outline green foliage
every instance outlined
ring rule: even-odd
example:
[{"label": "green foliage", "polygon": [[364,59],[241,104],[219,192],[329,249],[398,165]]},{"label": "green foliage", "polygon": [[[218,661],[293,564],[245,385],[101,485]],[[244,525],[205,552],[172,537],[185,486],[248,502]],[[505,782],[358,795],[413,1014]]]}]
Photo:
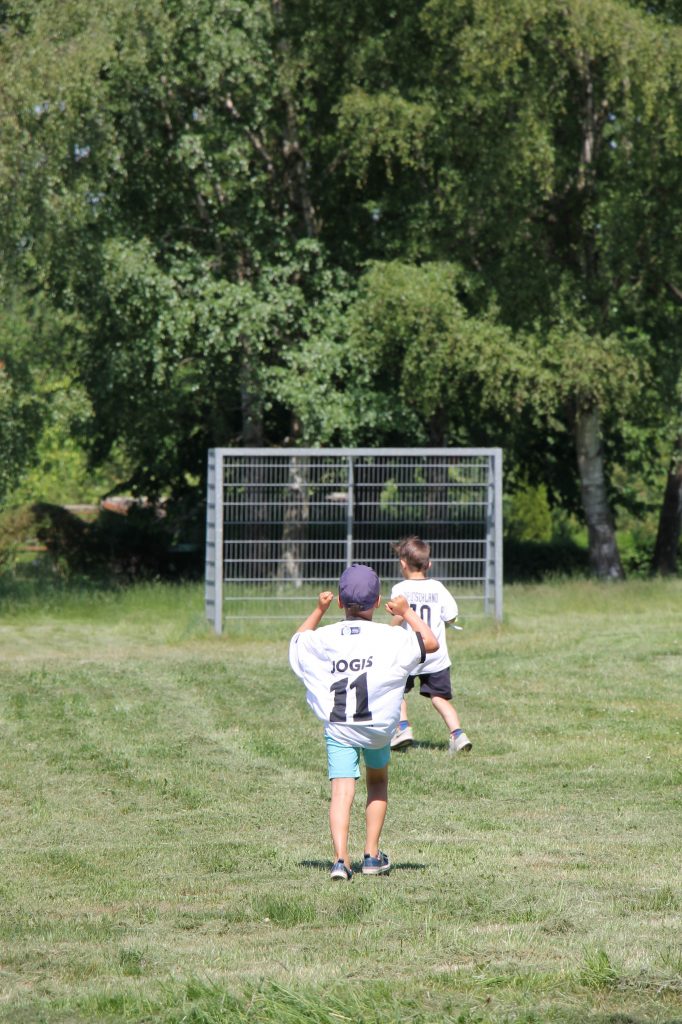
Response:
[{"label": "green foliage", "polygon": [[553,532],[551,511],[549,506],[546,486],[542,484],[534,486],[527,484],[510,495],[505,503],[504,512],[505,531],[508,536],[521,541],[530,541],[545,542],[550,540]]},{"label": "green foliage", "polygon": [[[655,518],[649,517],[634,525],[629,529],[620,528],[618,532],[619,548],[624,567],[629,574],[647,576],[651,570],[651,555],[655,544],[657,524]],[[679,552],[682,554],[682,544]]]},{"label": "green foliage", "polygon": [[[420,12],[431,60],[394,62],[393,79],[412,111],[421,104],[430,129],[428,142],[389,173],[381,168],[380,121],[372,122],[370,97],[363,98],[364,132],[358,117],[357,138],[345,137],[348,172],[371,190],[374,208],[382,214],[384,253],[393,256],[395,244],[423,259],[455,260],[478,273],[496,296],[498,319],[528,333],[517,385],[504,378],[496,402],[525,409],[525,428],[503,433],[490,414],[479,437],[499,439],[535,475],[535,450],[539,453],[537,471],[570,503],[570,451],[563,436],[580,408],[596,404],[603,412],[607,446],[618,460],[628,453],[642,465],[655,466],[652,435],[664,428],[670,436],[678,419],[673,396],[679,369],[682,310],[679,303],[680,249],[666,225],[681,199],[678,182],[680,33],[621,3],[567,5],[557,2],[500,4],[480,0],[472,5],[431,2]],[[397,108],[390,89],[378,87],[373,95],[378,109]],[[503,365],[516,357],[506,344]],[[540,446],[534,434],[537,428],[547,439]],[[391,125],[383,121],[384,138],[390,139]]]},{"label": "green foliage", "polygon": [[0,505],[15,486],[26,468],[35,459],[35,445],[40,434],[44,413],[44,400],[36,388],[33,351],[40,348],[41,322],[31,313],[30,308],[15,295],[0,293],[0,399]]},{"label": "green foliage", "polygon": [[370,158],[376,156],[384,165],[387,181],[393,185],[397,164],[412,170],[426,169],[426,152],[429,133],[435,118],[435,110],[427,103],[411,103],[399,94],[397,89],[375,95],[369,95],[363,90],[355,87],[343,97],[339,109],[338,131],[341,143],[348,148],[347,165],[350,174],[355,174],[359,185],[367,185]]},{"label": "green foliage", "polygon": [[391,479],[386,481],[382,488],[379,498],[379,506],[382,512],[390,518],[396,517],[399,513],[396,506],[399,496],[399,488],[395,481]]},{"label": "green foliage", "polygon": [[21,507],[11,507],[0,511],[0,574],[11,572],[14,567],[27,540],[35,535],[35,517],[28,506]]},{"label": "green foliage", "polygon": [[540,371],[537,375],[533,401],[539,409],[551,415],[568,403],[574,408],[587,408],[596,404],[607,413],[615,408],[624,419],[635,411],[636,406],[644,405],[650,378],[647,358],[650,354],[649,339],[636,332],[625,332],[606,336],[591,334],[575,316],[560,316],[551,326],[543,338]]},{"label": "green foliage", "polygon": [[[628,469],[637,464],[651,478],[669,458],[678,435],[682,272],[680,162],[682,34],[675,2],[644,6],[620,0],[512,0],[366,2],[177,0],[70,0],[51,6],[35,0],[6,0],[0,42],[0,248],[7,277],[49,306],[55,327],[47,347],[32,330],[22,354],[4,358],[6,329],[0,323],[0,427],[3,450],[0,497],[13,489],[36,456],[48,475],[43,487],[34,472],[23,486],[60,500],[91,483],[49,390],[60,380],[76,382],[84,403],[78,436],[89,465],[104,465],[113,454],[134,493],[188,499],[202,483],[208,445],[353,444],[500,444],[511,472],[548,487],[552,500],[574,511],[580,500],[572,433],[581,411],[597,410],[613,479],[601,488],[614,508],[632,507]],[[59,471],[51,454],[59,434],[68,439]]]},{"label": "green foliage", "polygon": [[[436,263],[418,266],[394,262],[372,264],[361,279],[350,322],[349,356],[354,372],[354,384],[365,390],[365,400],[362,404],[363,436],[389,440],[409,436],[415,444],[465,443],[473,437],[490,437],[518,401],[517,372],[522,362],[506,328],[496,323],[494,315],[471,315],[463,302],[469,289],[466,275],[456,264]],[[498,401],[503,393],[509,403],[503,408]]]},{"label": "green foliage", "polygon": [[35,463],[23,469],[20,482],[11,495],[11,504],[24,505],[39,501],[55,504],[97,504],[104,495],[128,478],[130,468],[116,451],[106,463],[94,468],[89,465],[85,448],[80,437],[91,417],[92,410],[81,386],[67,377],[47,379],[40,389],[40,396],[44,402],[44,416],[42,429],[34,450]]},{"label": "green foliage", "polygon": [[[16,76],[5,85],[17,118],[5,124],[5,150],[23,166],[22,190],[16,200],[25,217],[18,226],[7,211],[2,238],[18,273],[45,289],[59,308],[69,311],[77,327],[69,339],[71,355],[93,410],[83,435],[94,461],[103,461],[118,440],[132,464],[131,487],[147,494],[187,491],[186,475],[203,477],[206,446],[281,435],[289,412],[279,407],[279,382],[269,375],[325,316],[330,288],[322,247],[310,238],[314,217],[302,171],[292,90],[296,67],[278,44],[279,23],[269,3],[228,5],[207,0],[169,7],[153,0],[141,4],[111,0],[97,14],[77,0],[47,20],[41,5],[30,5],[29,28],[7,32],[2,44]],[[7,177],[18,169],[7,157]],[[36,61],[36,42],[44,55]]]}]

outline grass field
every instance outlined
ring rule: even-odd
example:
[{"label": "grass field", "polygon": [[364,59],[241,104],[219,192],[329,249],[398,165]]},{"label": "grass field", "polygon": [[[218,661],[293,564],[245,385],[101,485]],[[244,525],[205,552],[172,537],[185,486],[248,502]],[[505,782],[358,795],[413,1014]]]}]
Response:
[{"label": "grass field", "polygon": [[[0,1022],[76,1022],[330,1024],[597,1022],[615,1024],[682,1021],[682,580],[607,586],[582,582],[507,588],[505,625],[474,618],[450,638],[457,707],[475,748],[469,757],[447,758],[444,728],[425,700],[409,698],[418,746],[392,759],[389,812],[383,842],[395,865],[390,876],[329,883],[328,790],[321,733],[287,664],[287,639],[296,624],[278,621],[215,638],[204,625],[200,587],[146,587],[123,593],[3,593],[0,623]],[[352,849],[362,855],[362,800],[354,807]]]}]

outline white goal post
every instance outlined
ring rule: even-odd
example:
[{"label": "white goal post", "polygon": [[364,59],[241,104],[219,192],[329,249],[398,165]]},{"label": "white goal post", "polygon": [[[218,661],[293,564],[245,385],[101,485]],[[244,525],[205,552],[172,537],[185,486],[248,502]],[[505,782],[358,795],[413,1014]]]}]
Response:
[{"label": "white goal post", "polygon": [[450,589],[464,615],[477,610],[502,619],[502,450],[498,448],[380,448],[372,449],[276,448],[210,448],[208,455],[205,594],[206,616],[220,634],[225,620],[266,617],[294,619],[306,617],[312,596],[325,589],[334,589],[343,569],[355,561],[372,565],[380,575],[386,597],[401,574],[391,543],[409,534],[417,534],[431,544],[433,566],[431,573]]}]

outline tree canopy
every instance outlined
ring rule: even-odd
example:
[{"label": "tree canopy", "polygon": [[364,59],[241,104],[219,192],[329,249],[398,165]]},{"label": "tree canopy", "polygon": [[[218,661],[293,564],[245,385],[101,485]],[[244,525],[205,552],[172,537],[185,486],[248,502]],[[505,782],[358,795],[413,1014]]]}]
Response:
[{"label": "tree canopy", "polygon": [[[37,0],[5,0],[0,15],[0,242],[7,296],[0,334],[0,418],[7,494],[32,458],[48,393],[34,382],[67,373],[88,399],[72,426],[94,465],[115,449],[126,452],[127,485],[140,494],[181,496],[197,491],[208,445],[355,444],[502,444],[510,481],[541,483],[555,506],[578,512],[588,528],[593,569],[603,577],[623,574],[613,528],[621,511],[640,513],[653,487],[673,508],[682,464],[682,278],[680,150],[682,146],[682,17],[679,3],[642,4],[616,0],[403,0],[390,4],[309,0],[69,0],[49,7]],[[661,517],[659,570],[675,568],[680,512]]]}]

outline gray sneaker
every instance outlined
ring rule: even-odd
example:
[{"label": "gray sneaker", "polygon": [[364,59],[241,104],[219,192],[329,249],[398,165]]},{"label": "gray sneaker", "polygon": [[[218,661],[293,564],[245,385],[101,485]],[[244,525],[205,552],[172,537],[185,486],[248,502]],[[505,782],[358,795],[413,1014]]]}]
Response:
[{"label": "gray sneaker", "polygon": [[405,749],[414,743],[412,730],[409,724],[405,728],[401,729],[399,725],[396,729],[390,741],[390,748],[393,750]]},{"label": "gray sneaker", "polygon": [[453,754],[468,752],[472,749],[472,743],[463,731],[456,737],[451,734],[449,742],[448,753]]},{"label": "gray sneaker", "polygon": [[362,870],[362,875],[376,875],[390,872],[391,865],[389,857],[379,849],[377,857],[374,857],[368,854],[364,855]]},{"label": "gray sneaker", "polygon": [[331,880],[338,880],[351,881],[353,872],[341,859],[340,861],[335,862],[331,869],[330,876]]}]

